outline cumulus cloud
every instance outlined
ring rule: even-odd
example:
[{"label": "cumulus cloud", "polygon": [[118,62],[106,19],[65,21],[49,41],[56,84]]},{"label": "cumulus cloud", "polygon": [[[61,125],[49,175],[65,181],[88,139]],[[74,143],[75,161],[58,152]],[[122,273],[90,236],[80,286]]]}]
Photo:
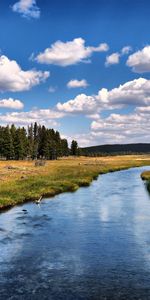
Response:
[{"label": "cumulus cloud", "polygon": [[132,129],[132,125],[138,121],[139,120],[139,116],[136,114],[123,115],[114,113],[112,114],[110,114],[110,116],[106,118],[99,118],[99,120],[93,121],[91,125],[91,129],[95,131],[97,131],[101,130],[104,132],[110,131],[114,131],[115,128],[115,132],[120,130],[121,129],[125,130],[125,128],[129,128],[130,126]]},{"label": "cumulus cloud", "polygon": [[[108,103],[110,105],[135,105],[139,106],[148,105],[149,102],[150,104],[150,80],[148,80],[143,78],[139,78],[132,81],[126,82],[125,84],[121,85],[120,86],[109,91],[105,88],[105,99]],[[101,94],[102,90],[99,93],[99,99],[101,100],[103,99],[103,95]]]},{"label": "cumulus cloud", "polygon": [[50,73],[46,71],[46,72],[39,71],[33,70],[23,71],[16,61],[15,60],[11,60],[7,57],[3,55],[1,56],[0,57],[0,90],[1,92],[10,91],[15,92],[29,90],[34,86],[35,86],[46,80],[50,75]]},{"label": "cumulus cloud", "polygon": [[66,42],[58,41],[57,41],[48,48],[44,50],[44,52],[38,54],[35,60],[39,62],[40,63],[48,64],[52,64],[64,67],[76,64],[80,62],[86,62],[86,58],[87,60],[93,53],[94,52],[103,52],[108,50],[109,46],[105,43],[100,44],[98,47],[89,46],[85,46],[85,40],[81,38],[75,38],[74,40]]},{"label": "cumulus cloud", "polygon": [[[150,138],[150,122],[148,110],[150,113],[150,107],[148,108],[140,108],[132,113],[128,114],[123,114],[111,113],[108,117],[104,117],[100,116],[95,120],[91,123],[90,131],[87,133],[77,134],[73,137],[78,140],[78,142],[81,147],[88,146],[104,144],[130,143],[139,142],[147,142]],[[72,136],[70,139],[71,140]]]},{"label": "cumulus cloud", "polygon": [[120,55],[117,51],[116,53],[112,53],[112,54],[106,57],[105,67],[106,66],[110,66],[111,65],[118,64],[119,63]]},{"label": "cumulus cloud", "polygon": [[101,110],[108,109],[113,109],[131,105],[136,106],[146,106],[150,105],[150,80],[144,79],[145,78],[140,78],[132,81],[127,82],[120,86],[111,90],[106,90],[108,89],[103,88],[99,90],[98,94],[89,96],[85,94],[78,94],[75,98],[68,101],[64,103],[58,103],[57,106],[58,111],[61,111],[67,113],[76,114],[80,113],[88,115],[88,116],[99,113]]},{"label": "cumulus cloud", "polygon": [[106,56],[105,66],[107,67],[111,65],[118,64],[119,64],[121,56],[127,55],[131,50],[132,52],[132,47],[130,46],[125,46],[119,51],[121,52],[116,52],[111,54],[108,56]]},{"label": "cumulus cloud", "polygon": [[146,72],[150,72],[150,46],[147,46],[140,50],[134,53],[129,56],[126,65],[127,63],[127,66],[131,67],[133,72],[142,73]]},{"label": "cumulus cloud", "polygon": [[38,6],[36,4],[36,0],[21,0],[17,2],[12,6],[12,10],[15,12],[19,13],[24,17],[29,18],[33,18],[38,19],[40,16],[40,10]]},{"label": "cumulus cloud", "polygon": [[92,96],[88,96],[85,94],[81,94],[73,99],[68,101],[62,104],[63,103],[58,103],[56,107],[57,107],[58,111],[61,111],[65,113],[83,113],[88,114],[92,112],[94,114],[97,107],[96,101],[94,97]]},{"label": "cumulus cloud", "polygon": [[40,124],[44,124],[48,126],[57,126],[58,124],[56,120],[61,118],[65,115],[62,113],[54,110],[48,109],[37,109],[33,110],[25,112],[15,112],[3,114],[0,114],[0,122],[6,124],[12,124],[23,125],[25,126],[32,123],[36,122]]},{"label": "cumulus cloud", "polygon": [[23,108],[24,106],[24,104],[19,100],[17,100],[10,98],[6,99],[0,99],[0,107],[5,108],[13,109],[17,109],[18,110]]},{"label": "cumulus cloud", "polygon": [[70,88],[86,88],[88,85],[87,81],[84,79],[80,80],[74,79],[75,80],[71,80],[67,83],[67,87]]},{"label": "cumulus cloud", "polygon": [[[84,146],[108,143],[122,143],[141,142],[145,142],[150,139],[150,120],[149,116],[150,110],[150,80],[143,78],[139,78],[132,81],[127,82],[113,89],[109,90],[103,88],[95,95],[88,96],[84,94],[81,94],[75,97],[75,98],[64,103],[57,103],[57,110],[66,114],[83,114],[87,117],[92,119],[91,128],[90,132],[88,134],[84,134],[76,135],[77,140],[78,139],[80,146]],[[115,112],[111,113],[109,112],[114,109],[126,107],[132,105],[133,112],[129,114],[120,114]],[[106,109],[109,117],[102,117],[101,112]]]},{"label": "cumulus cloud", "polygon": [[146,142],[150,137],[149,128],[150,130],[150,123],[149,116],[140,112],[136,111],[132,113],[127,115],[115,114],[110,114],[110,116],[106,118],[99,118],[99,120],[93,121],[91,125],[91,135],[96,138],[101,140],[101,143],[117,143],[122,142],[120,143],[142,142]]}]

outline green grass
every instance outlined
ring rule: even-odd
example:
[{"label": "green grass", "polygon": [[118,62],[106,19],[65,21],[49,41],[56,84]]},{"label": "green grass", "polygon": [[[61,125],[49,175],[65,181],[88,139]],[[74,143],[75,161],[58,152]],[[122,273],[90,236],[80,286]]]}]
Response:
[{"label": "green grass", "polygon": [[[137,156],[123,156],[95,158],[87,158],[83,157],[79,158],[74,158],[63,159],[56,161],[48,161],[45,167],[35,167],[33,162],[0,162],[0,209],[8,207],[31,200],[36,200],[41,196],[46,197],[50,197],[63,192],[73,192],[82,186],[89,186],[93,179],[97,179],[97,175],[138,166],[150,165],[150,156]],[[12,169],[7,168],[12,165]]]}]

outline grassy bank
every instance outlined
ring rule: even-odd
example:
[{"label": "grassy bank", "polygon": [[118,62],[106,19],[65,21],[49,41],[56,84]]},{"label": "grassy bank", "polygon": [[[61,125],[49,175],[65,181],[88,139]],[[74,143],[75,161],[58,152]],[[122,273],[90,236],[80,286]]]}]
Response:
[{"label": "grassy bank", "polygon": [[145,180],[146,181],[147,189],[150,193],[150,171],[144,171],[141,175],[142,180]]},{"label": "grassy bank", "polygon": [[50,197],[62,192],[73,191],[77,190],[81,186],[88,186],[92,180],[97,178],[98,175],[119,170],[126,169],[126,168],[150,165],[150,155],[145,155],[135,156],[129,155],[131,156],[121,156],[93,158],[84,158],[86,157],[61,159],[56,161],[48,161],[45,166],[35,166],[34,162],[20,161],[0,161],[0,209],[12,206],[30,200],[36,200],[41,196],[46,197]]}]

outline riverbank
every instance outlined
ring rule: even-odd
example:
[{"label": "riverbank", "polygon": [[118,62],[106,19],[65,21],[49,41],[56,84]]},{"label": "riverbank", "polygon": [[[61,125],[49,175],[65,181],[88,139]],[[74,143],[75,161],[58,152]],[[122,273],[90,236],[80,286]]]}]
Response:
[{"label": "riverbank", "polygon": [[75,191],[82,186],[89,186],[93,179],[97,178],[99,174],[117,171],[133,167],[137,167],[150,165],[150,155],[129,155],[125,156],[115,156],[95,158],[82,157],[76,158],[69,157],[55,161],[47,161],[45,166],[35,166],[35,162],[31,161],[0,161],[0,210],[22,203],[26,201],[35,200],[41,197],[51,197],[62,192]]},{"label": "riverbank", "polygon": [[150,192],[150,171],[144,171],[141,175],[142,180],[146,181],[147,190]]}]

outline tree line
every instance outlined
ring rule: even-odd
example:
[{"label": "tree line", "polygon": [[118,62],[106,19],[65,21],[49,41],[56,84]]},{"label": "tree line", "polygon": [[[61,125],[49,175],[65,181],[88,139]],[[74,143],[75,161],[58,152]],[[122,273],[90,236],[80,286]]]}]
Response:
[{"label": "tree line", "polygon": [[124,155],[137,154],[141,154],[150,153],[150,143],[133,143],[129,144],[110,144],[95,146],[88,147],[82,148],[82,151],[83,155],[88,156],[96,157],[98,156],[117,155]]},{"label": "tree line", "polygon": [[16,127],[15,125],[7,126],[0,126],[0,158],[11,160],[16,159],[14,160],[33,159],[46,159],[51,160],[56,159],[59,157],[71,155],[79,155],[79,149],[77,141],[73,140],[71,144],[71,148],[69,148],[67,139],[62,139],[59,132],[53,129],[49,129],[44,126],[39,125],[36,123],[30,125],[27,129],[24,127]]}]

